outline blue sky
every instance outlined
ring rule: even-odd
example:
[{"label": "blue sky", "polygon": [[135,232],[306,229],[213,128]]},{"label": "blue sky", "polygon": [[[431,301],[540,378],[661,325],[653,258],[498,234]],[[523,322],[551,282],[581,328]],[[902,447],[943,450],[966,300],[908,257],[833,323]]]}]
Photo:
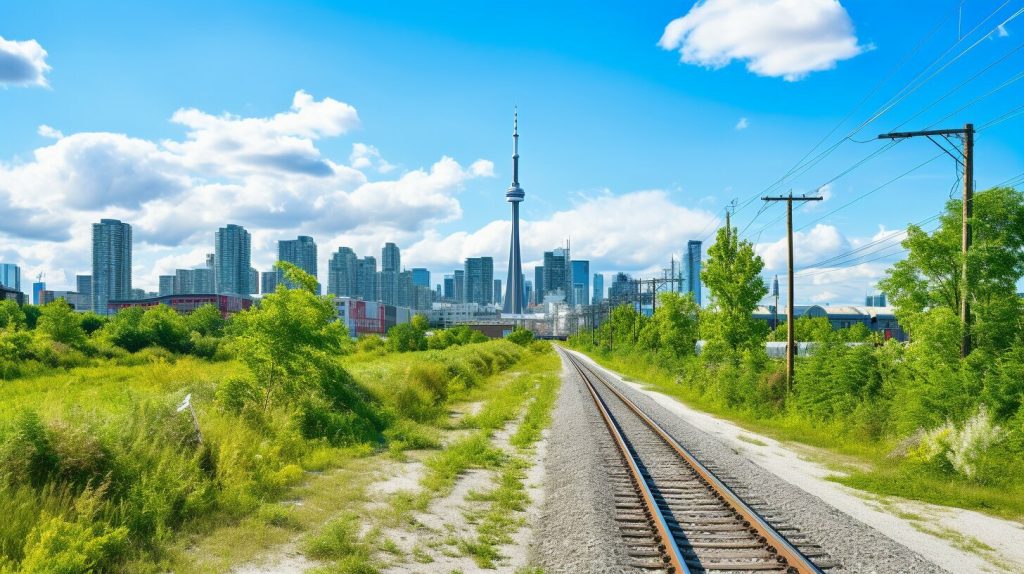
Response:
[{"label": "blue sky", "polygon": [[[574,255],[591,259],[592,271],[652,274],[680,255],[687,239],[709,235],[730,200],[752,198],[782,176],[839,123],[820,150],[839,140],[922,73],[951,63],[851,138],[863,141],[889,129],[921,129],[1013,78],[1023,67],[1021,2],[957,0],[887,3],[816,0],[646,2],[641,9],[622,3],[331,3],[179,2],[172,6],[31,2],[0,6],[0,113],[0,210],[0,259],[22,263],[28,276],[43,271],[52,287],[66,286],[89,268],[88,223],[104,216],[120,217],[136,226],[135,283],[155,289],[157,275],[201,264],[218,225],[240,223],[254,231],[254,263],[269,268],[277,239],[312,234],[319,243],[322,273],[330,252],[343,244],[377,257],[384,240],[400,243],[405,265],[430,267],[435,282],[469,256],[492,255],[500,278],[506,261],[511,107],[520,108],[525,260],[531,264],[571,235]],[[806,226],[797,253],[798,268],[847,251],[937,213],[956,182],[953,161],[942,157],[845,209],[815,220],[939,153],[927,140],[904,141],[830,184],[826,201],[797,213],[796,227]],[[846,261],[835,270],[808,270],[798,283],[800,302],[858,302],[898,253],[895,240],[874,256]],[[1024,172],[1022,117],[1011,117],[978,135],[976,182],[980,190]],[[775,273],[782,267],[783,226],[778,205],[758,215],[760,200],[740,209],[736,219]],[[772,191],[811,192],[885,144],[845,142],[817,164]],[[939,125],[984,124],[1020,106],[1023,83],[1011,83]],[[46,53],[38,77],[4,80],[4,51],[23,57],[31,40]],[[912,116],[994,61],[994,66],[924,112]]]}]

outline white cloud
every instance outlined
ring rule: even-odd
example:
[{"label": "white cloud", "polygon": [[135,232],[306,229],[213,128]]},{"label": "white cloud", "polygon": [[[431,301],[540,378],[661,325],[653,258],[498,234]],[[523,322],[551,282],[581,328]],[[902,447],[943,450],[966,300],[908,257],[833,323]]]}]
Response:
[{"label": "white cloud", "polygon": [[[848,250],[850,246],[849,242],[835,226],[818,224],[807,232],[794,232],[794,266],[800,268]],[[788,245],[786,237],[782,237],[773,242],[755,244],[755,250],[764,260],[766,273],[785,273],[788,257]]]},{"label": "white cloud", "polygon": [[[317,141],[347,134],[360,123],[354,107],[331,98],[318,100],[299,90],[289,110],[267,117],[241,117],[228,114],[214,115],[195,109],[179,109],[171,119],[186,129],[182,139],[154,141],[108,132],[63,134],[47,126],[39,126],[39,134],[55,140],[35,150],[30,160],[0,164],[0,243],[19,254],[17,261],[27,270],[46,272],[53,287],[67,286],[75,273],[88,272],[91,224],[103,217],[117,217],[134,225],[135,286],[155,289],[157,275],[204,263],[195,256],[212,250],[214,230],[228,223],[241,223],[252,232],[254,264],[268,268],[276,252],[275,241],[302,233],[316,236],[323,255],[338,244],[322,241],[329,235],[351,235],[416,241],[430,225],[459,219],[463,212],[457,197],[467,180],[493,176],[493,163],[482,159],[463,164],[445,155],[428,168],[392,174],[391,179],[372,181],[361,170],[321,155]],[[367,169],[392,172],[373,146],[366,144],[362,154],[373,158]]]},{"label": "white cloud", "polygon": [[64,137],[63,133],[61,131],[44,124],[38,127],[37,132],[40,136],[50,139],[60,139]]},{"label": "white cloud", "polygon": [[796,81],[810,73],[834,68],[836,63],[856,56],[867,48],[858,44],[849,15],[837,0],[703,0],[694,5],[687,14],[670,22],[666,27],[658,44],[665,50],[679,50],[681,62],[719,69],[735,60],[744,61],[749,71],[762,76],[781,77],[788,81]]},{"label": "white cloud", "polygon": [[354,143],[352,152],[349,158],[352,167],[359,170],[374,169],[380,173],[385,174],[393,170],[397,167],[383,159],[378,149],[374,146],[363,143]]},{"label": "white cloud", "polygon": [[13,40],[7,40],[0,36],[0,86],[8,85],[21,86],[38,86],[47,87],[48,85],[45,75],[52,69],[46,62],[47,52],[36,40],[17,41]]},{"label": "white cloud", "polygon": [[748,119],[745,117],[741,117],[735,126],[736,131],[748,129],[749,124]]},{"label": "white cloud", "polygon": [[998,37],[1007,37],[1009,36],[1009,32],[1007,30],[1004,25],[1000,24],[997,28],[997,31]]}]

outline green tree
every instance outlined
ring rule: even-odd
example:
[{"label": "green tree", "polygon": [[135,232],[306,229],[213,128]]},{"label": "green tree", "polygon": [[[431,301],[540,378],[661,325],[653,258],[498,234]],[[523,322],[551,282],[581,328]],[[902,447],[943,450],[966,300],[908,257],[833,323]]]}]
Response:
[{"label": "green tree", "polygon": [[763,321],[755,320],[752,314],[761,299],[768,293],[768,289],[760,274],[764,266],[762,259],[755,253],[751,242],[739,239],[736,228],[723,227],[718,230],[716,241],[708,250],[708,258],[700,277],[712,294],[711,313],[704,315],[702,330],[709,342],[709,347],[720,347],[726,350],[736,350],[759,346],[767,333],[767,326]]},{"label": "green tree", "polygon": [[9,328],[14,330],[26,328],[26,317],[24,312],[21,307],[14,300],[5,299],[0,302],[0,329],[4,329]]},{"label": "green tree", "polygon": [[427,343],[425,331],[416,328],[413,323],[403,323],[394,326],[388,330],[387,337],[388,343],[391,349],[397,352],[405,352],[423,350],[427,349]]},{"label": "green tree", "polygon": [[250,369],[260,391],[263,411],[278,399],[291,400],[299,396],[308,383],[321,381],[320,376],[337,356],[343,353],[348,334],[336,319],[336,311],[330,298],[316,296],[316,280],[295,266],[286,262],[275,264],[296,289],[283,288],[264,297],[258,305],[233,317],[230,332],[235,335],[232,344],[240,361]]},{"label": "green tree", "polygon": [[81,347],[85,341],[85,332],[81,325],[79,317],[68,303],[62,298],[42,306],[36,328],[37,332],[53,341],[75,347]]},{"label": "green tree", "polygon": [[225,322],[218,308],[211,304],[207,304],[201,306],[191,313],[187,318],[188,327],[192,330],[204,335],[220,336],[222,332],[225,324]]},{"label": "green tree", "polygon": [[699,307],[690,294],[681,294],[669,292],[661,294],[658,298],[658,306],[653,318],[652,324],[657,330],[659,344],[668,350],[676,357],[693,355],[698,335],[697,326]]},{"label": "green tree", "polygon": [[105,324],[106,320],[105,318],[91,311],[80,314],[81,325],[86,334],[91,335],[100,329]]},{"label": "green tree", "polygon": [[127,307],[121,309],[112,317],[108,320],[99,333],[114,344],[130,352],[135,352],[147,346],[148,341],[140,326],[141,320],[145,310],[140,307]]},{"label": "green tree", "polygon": [[[972,320],[976,326],[971,331],[974,348],[997,352],[1008,349],[1022,328],[1021,319],[1024,306],[1016,293],[1016,284],[1024,275],[1024,195],[1012,188],[994,188],[974,195],[974,208],[972,246],[968,254],[969,286]],[[908,227],[907,237],[902,244],[909,252],[907,258],[893,265],[879,285],[889,296],[897,311],[897,317],[914,339],[922,335],[920,324],[924,315],[943,307],[959,315],[963,290],[961,268],[963,260],[961,252],[962,200],[949,200],[940,219],[940,227],[930,234],[914,224]]]},{"label": "green tree", "polygon": [[34,305],[25,305],[22,309],[25,315],[26,321],[26,325],[28,329],[35,329],[39,318],[41,315],[41,307]]},{"label": "green tree", "polygon": [[508,340],[525,347],[530,345],[534,339],[533,332],[522,327],[516,326],[513,330],[507,337]]},{"label": "green tree", "polygon": [[150,345],[157,345],[173,352],[186,352],[189,347],[189,331],[186,319],[169,307],[161,304],[146,310],[140,319],[139,328],[145,341]]}]

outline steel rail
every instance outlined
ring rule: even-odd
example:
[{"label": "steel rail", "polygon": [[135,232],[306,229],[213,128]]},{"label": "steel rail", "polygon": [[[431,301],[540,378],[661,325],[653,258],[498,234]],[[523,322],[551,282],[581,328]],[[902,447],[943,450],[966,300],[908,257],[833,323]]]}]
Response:
[{"label": "steel rail", "polygon": [[626,463],[634,484],[637,486],[652,523],[660,539],[656,541],[662,545],[658,548],[663,552],[667,570],[679,574],[691,574],[680,549],[664,515],[656,501],[650,488],[614,419],[608,410],[604,402],[575,358],[567,354],[570,360],[581,376],[614,440],[619,451]]},{"label": "steel rail", "polygon": [[586,371],[599,381],[668,445],[709,485],[722,500],[736,511],[764,541],[765,545],[785,562],[791,571],[801,574],[825,574],[822,570],[807,558],[782,535],[720,480],[684,447],[646,414],[632,401],[626,397],[600,374],[571,352],[566,350],[566,354],[584,379],[592,393],[596,395]]}]

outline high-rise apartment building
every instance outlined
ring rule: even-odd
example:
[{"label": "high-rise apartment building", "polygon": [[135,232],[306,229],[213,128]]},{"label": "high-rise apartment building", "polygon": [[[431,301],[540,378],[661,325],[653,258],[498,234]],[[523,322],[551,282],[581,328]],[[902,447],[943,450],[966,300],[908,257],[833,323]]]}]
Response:
[{"label": "high-rise apartment building", "polygon": [[158,296],[166,296],[175,294],[174,287],[176,275],[160,275],[158,278]]},{"label": "high-rise apartment building", "polygon": [[375,257],[369,256],[364,256],[360,261],[358,273],[359,297],[366,301],[379,301],[379,290],[377,268]]},{"label": "high-rise apartment building", "polygon": [[0,284],[16,291],[21,291],[21,273],[19,265],[8,263],[0,263]]},{"label": "high-rise apartment building", "polygon": [[278,280],[276,269],[270,271],[265,271],[260,273],[260,292],[264,295],[276,292]]},{"label": "high-rise apartment building", "polygon": [[214,264],[215,286],[219,294],[249,295],[251,291],[249,286],[251,262],[251,234],[240,225],[230,224],[220,229],[215,233],[215,251]]},{"label": "high-rise apartment building", "polygon": [[77,309],[84,312],[92,310],[92,275],[76,275],[76,291],[78,292],[80,305]]},{"label": "high-rise apartment building", "polygon": [[[299,236],[294,240],[279,240],[278,245],[278,260],[290,263],[317,279],[317,245],[311,236]],[[285,281],[292,288],[296,287],[285,280],[282,272],[278,281]],[[319,282],[316,292],[320,292]]]},{"label": "high-rise apartment building", "polygon": [[465,263],[465,297],[464,302],[471,303],[476,303],[482,306],[492,304],[494,299],[493,288],[493,257],[480,257],[478,258],[466,258]]},{"label": "high-rise apartment building", "polygon": [[502,283],[501,279],[494,279],[494,289],[493,287],[494,300],[493,302],[498,305],[501,305],[502,301]]},{"label": "high-rise apartment building", "polygon": [[249,288],[250,294],[259,294],[259,272],[254,268],[250,267],[249,272]]},{"label": "high-rise apartment building", "polygon": [[455,280],[454,275],[445,275],[443,279],[443,290],[442,295],[444,300],[449,301],[454,301],[455,297]]},{"label": "high-rise apartment building", "polygon": [[399,272],[401,269],[401,265],[400,248],[394,243],[388,241],[382,249],[381,271],[386,271]]},{"label": "high-rise apartment building", "polygon": [[573,260],[571,263],[572,267],[573,295],[573,304],[578,305],[590,305],[590,268],[588,260]]},{"label": "high-rise apartment building", "polygon": [[466,298],[465,283],[465,270],[454,270],[454,281],[455,295],[454,299],[456,303],[463,303],[467,302]]},{"label": "high-rise apartment building", "polygon": [[592,304],[600,304],[604,299],[604,276],[598,272],[593,275],[593,291]]},{"label": "high-rise apartment building", "polygon": [[99,314],[108,314],[108,301],[113,300],[126,300],[132,297],[132,230],[130,225],[114,219],[103,219],[98,223],[92,225],[92,310]]},{"label": "high-rise apartment building", "polygon": [[702,246],[701,241],[693,240],[688,241],[686,252],[684,256],[684,292],[691,293],[695,302],[701,306],[701,281],[700,277],[701,269],[701,256]]},{"label": "high-rise apartment building", "polygon": [[332,256],[328,268],[328,293],[338,296],[357,298],[359,294],[359,288],[358,277],[360,262],[353,249],[342,246]]},{"label": "high-rise apartment building", "polygon": [[177,269],[173,281],[173,294],[180,295],[205,294],[214,294],[214,290],[213,271],[208,268],[199,268],[195,269]]},{"label": "high-rise apartment building", "polygon": [[216,267],[216,253],[208,253],[206,256],[206,268],[210,270],[213,278],[213,286],[210,293],[220,293],[217,282],[218,273]]}]

